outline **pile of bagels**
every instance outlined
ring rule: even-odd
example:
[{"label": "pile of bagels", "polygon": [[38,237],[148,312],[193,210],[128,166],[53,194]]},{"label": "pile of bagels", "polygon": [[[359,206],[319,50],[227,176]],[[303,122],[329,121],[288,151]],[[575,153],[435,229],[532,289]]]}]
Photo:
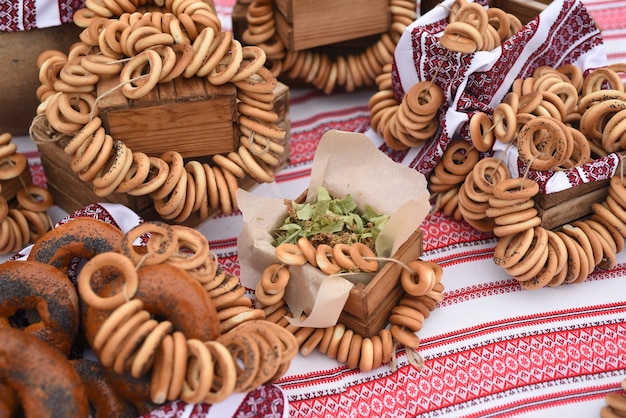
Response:
[{"label": "pile of bagels", "polygon": [[[140,416],[169,401],[219,403],[234,393],[245,393],[276,380],[287,370],[298,349],[296,338],[283,327],[265,319],[265,311],[253,307],[237,277],[225,272],[210,251],[207,239],[194,229],[160,222],[144,222],[124,234],[115,226],[90,217],[78,217],[50,231],[36,241],[26,260],[6,262],[0,265],[0,332],[3,342],[0,351],[0,381],[0,410],[15,413],[22,410],[26,416],[88,416],[92,407],[97,415]],[[76,259],[85,261],[77,275],[68,274]]]},{"label": "pile of bagels", "polygon": [[6,133],[0,133],[0,193],[4,182],[21,181],[13,200],[12,198],[10,203],[4,195],[0,194],[0,254],[9,254],[17,251],[36,240],[52,228],[52,224],[46,211],[53,205],[53,197],[47,189],[33,184],[27,184],[21,180],[21,176],[28,170],[30,170],[27,158],[22,154],[17,152],[17,145],[12,142],[12,134]]},{"label": "pile of bagels", "polygon": [[[372,129],[382,137],[389,148],[400,151],[419,146],[435,136],[439,128],[439,111],[445,100],[445,96],[440,87],[430,80],[421,80],[405,93],[399,105],[393,88],[391,78],[392,64],[388,63],[383,65],[383,70],[375,80],[378,91],[370,98],[368,104]],[[520,20],[514,15],[496,7],[485,8],[481,5],[463,0],[456,0],[450,8],[448,22],[440,39],[442,45],[449,52],[470,53],[483,50],[492,50],[518,31],[522,26]]]},{"label": "pile of bagels", "polygon": [[[586,218],[572,220],[553,230],[544,229],[534,199],[540,192],[540,184],[528,177],[529,170],[545,172],[565,171],[622,150],[621,140],[624,132],[620,123],[626,113],[626,95],[620,75],[624,69],[623,65],[615,64],[589,71],[586,75],[574,65],[564,65],[558,68],[538,67],[530,77],[515,80],[510,91],[492,113],[478,112],[471,117],[469,125],[470,141],[456,140],[450,143],[432,172],[429,184],[438,209],[458,220],[463,219],[479,231],[493,232],[499,239],[494,252],[494,262],[519,282],[522,287],[530,289],[584,281],[596,268],[609,269],[616,265],[616,254],[623,249],[626,236],[626,182],[619,170],[610,180],[605,201],[591,204],[592,214]],[[513,177],[503,160],[493,157],[480,157],[481,153],[490,152],[496,140],[506,146],[504,154],[515,145],[521,165],[519,177]]]},{"label": "pile of bagels", "polygon": [[[96,196],[107,196],[112,193],[126,193],[132,196],[150,196],[159,215],[165,220],[181,223],[195,213],[204,221],[213,210],[228,214],[237,209],[235,193],[242,179],[249,178],[259,183],[272,182],[284,150],[285,131],[276,124],[278,116],[273,109],[277,80],[265,66],[266,53],[257,46],[244,46],[232,36],[232,32],[222,30],[220,21],[211,6],[202,0],[188,1],[146,2],[114,0],[105,2],[91,1],[74,14],[74,23],[84,29],[68,52],[48,50],[41,53],[38,59],[40,88],[36,91],[40,102],[33,125],[34,141],[58,141],[72,160],[70,169],[84,182],[91,182]],[[211,155],[210,162],[185,161],[175,149],[154,157],[134,151],[105,131],[105,125],[98,115],[97,85],[102,77],[114,77],[119,81],[118,88],[130,101],[146,96],[161,84],[180,78],[200,77],[215,85],[232,84],[236,87],[238,138],[235,152]]]},{"label": "pile of bagels", "polygon": [[303,320],[307,317],[295,318],[284,297],[291,277],[290,268],[309,265],[330,276],[358,273],[378,274],[382,261],[369,246],[362,242],[328,244],[322,243],[315,245],[306,237],[300,237],[296,243],[284,242],[276,246],[275,253],[278,262],[265,267],[255,289],[256,306],[262,308],[266,314],[266,319],[286,328],[294,334],[298,342],[301,355],[308,356],[315,350],[352,368],[367,372],[389,363],[394,370],[397,347],[402,346],[409,364],[419,369],[424,365],[418,351],[421,341],[417,334],[422,328],[423,322],[443,299],[444,286],[442,282],[443,270],[437,263],[420,259],[405,264],[395,260],[384,259],[388,262],[399,262],[402,267],[398,281],[404,292],[397,304],[389,310],[388,315],[390,327],[381,329],[376,335],[361,335],[340,322],[332,326],[321,328],[294,325],[289,318]]}]

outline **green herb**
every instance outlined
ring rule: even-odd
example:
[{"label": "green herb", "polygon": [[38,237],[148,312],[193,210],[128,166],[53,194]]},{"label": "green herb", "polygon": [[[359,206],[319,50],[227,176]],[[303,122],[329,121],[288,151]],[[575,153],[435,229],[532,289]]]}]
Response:
[{"label": "green herb", "polygon": [[374,250],[374,243],[383,226],[390,216],[381,214],[371,207],[366,205],[365,213],[359,213],[357,206],[350,194],[342,198],[332,198],[327,189],[323,186],[318,189],[317,203],[298,203],[292,200],[285,200],[288,215],[282,225],[274,231],[275,235],[275,247],[284,242],[295,243],[301,237],[307,237],[315,247],[324,243],[332,246],[339,243],[351,244],[357,242],[362,242]]}]

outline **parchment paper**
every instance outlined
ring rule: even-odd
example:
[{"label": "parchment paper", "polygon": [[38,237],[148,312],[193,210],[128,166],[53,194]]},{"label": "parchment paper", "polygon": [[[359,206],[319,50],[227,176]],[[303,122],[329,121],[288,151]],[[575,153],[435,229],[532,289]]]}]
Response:
[{"label": "parchment paper", "polygon": [[[344,197],[350,193],[361,212],[369,205],[379,212],[390,215],[375,244],[377,254],[382,257],[391,257],[415,230],[420,226],[430,209],[429,194],[425,177],[415,170],[393,161],[379,150],[366,135],[356,133],[332,130],[325,133],[321,139],[314,158],[306,202],[315,202],[318,186],[325,186],[332,197]],[[375,274],[361,275],[328,276],[309,264],[300,267],[290,266],[291,278],[286,290],[285,299],[295,319],[290,320],[294,325],[323,328],[335,325],[355,281],[369,281]],[[239,189],[237,193],[238,204],[242,212],[244,224],[242,231],[238,238],[238,254],[240,266],[240,278],[244,286],[254,289],[263,271],[268,265],[279,262],[274,253],[272,231],[284,223],[287,215],[283,199],[267,198]],[[302,313],[306,314],[306,319],[300,320]]]}]

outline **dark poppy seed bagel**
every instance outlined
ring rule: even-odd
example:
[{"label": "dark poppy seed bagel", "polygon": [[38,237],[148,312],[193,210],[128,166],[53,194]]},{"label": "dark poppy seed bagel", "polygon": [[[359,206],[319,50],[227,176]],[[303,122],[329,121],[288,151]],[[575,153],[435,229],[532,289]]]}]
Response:
[{"label": "dark poppy seed bagel", "polygon": [[12,328],[5,327],[0,329],[0,380],[10,386],[17,392],[25,418],[37,417],[41,418],[64,417],[87,418],[89,414],[88,400],[83,383],[67,358],[52,346],[23,331]]},{"label": "dark poppy seed bagel", "polygon": [[80,325],[78,297],[75,287],[62,272],[49,265],[30,260],[24,261],[8,261],[0,265],[0,328],[7,327],[18,328],[51,345],[67,356],[70,352]]},{"label": "dark poppy seed bagel", "polygon": [[80,377],[84,385],[91,409],[90,414],[93,418],[106,418],[110,417],[123,418],[135,418],[140,415],[133,406],[122,398],[114,389],[107,377],[107,373],[98,361],[83,358],[79,359],[71,360],[72,365]]},{"label": "dark poppy seed bagel", "polygon": [[[167,264],[143,266],[138,270],[139,282],[137,291],[133,299],[138,299],[144,302],[144,309],[160,319],[165,319],[171,322],[175,330],[183,332],[187,338],[194,338],[204,341],[215,340],[220,334],[219,321],[214,303],[206,290],[195,280],[191,278],[183,269]],[[112,311],[84,306],[83,324],[88,341],[92,344],[96,334]],[[120,293],[125,282],[123,279],[113,281],[103,287],[101,292],[102,296]]]},{"label": "dark poppy seed bagel", "polygon": [[103,221],[88,217],[78,217],[49,231],[35,242],[28,256],[28,260],[33,260],[52,265],[66,274],[72,260],[76,257],[89,259],[100,253],[112,251],[118,252],[121,248],[121,243],[124,235],[120,229]]}]

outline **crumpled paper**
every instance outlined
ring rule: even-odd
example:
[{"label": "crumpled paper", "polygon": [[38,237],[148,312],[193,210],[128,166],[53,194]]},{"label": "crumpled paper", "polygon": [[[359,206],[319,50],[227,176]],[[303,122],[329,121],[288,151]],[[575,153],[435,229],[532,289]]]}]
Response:
[{"label": "crumpled paper", "polygon": [[[343,197],[350,194],[361,212],[367,204],[381,213],[391,215],[375,243],[378,256],[391,257],[413,232],[418,229],[430,210],[429,193],[424,175],[406,166],[396,163],[376,148],[369,138],[362,134],[332,130],[325,133],[321,139],[314,158],[306,201],[315,203],[318,186],[325,186],[332,197]],[[323,328],[335,325],[355,281],[370,281],[374,274],[327,276],[312,265],[290,267],[291,278],[286,290],[285,299],[293,315],[292,325]],[[243,216],[244,225],[238,239],[238,254],[240,266],[240,280],[244,286],[254,289],[260,279],[262,272],[268,265],[279,262],[274,253],[272,231],[282,225],[287,215],[284,200],[259,196],[239,188],[237,192],[237,201]],[[303,312],[307,318],[300,319]]]}]

